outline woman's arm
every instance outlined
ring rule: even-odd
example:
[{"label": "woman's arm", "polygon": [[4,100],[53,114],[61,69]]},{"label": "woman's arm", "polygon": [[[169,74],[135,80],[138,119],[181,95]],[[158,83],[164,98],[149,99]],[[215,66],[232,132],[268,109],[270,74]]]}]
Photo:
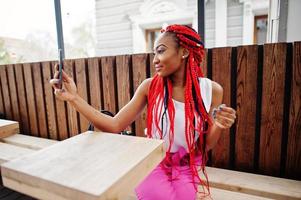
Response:
[{"label": "woman's arm", "polygon": [[55,78],[50,81],[55,90],[55,94],[58,99],[69,102],[74,108],[88,119],[94,126],[103,131],[117,133],[123,130],[134,121],[141,112],[145,106],[147,102],[147,93],[149,85],[150,85],[151,79],[147,79],[141,83],[130,102],[127,104],[113,117],[106,115],[100,112],[91,106],[82,98],[77,94],[76,86],[72,78],[68,76],[64,71],[63,74],[63,89],[59,89],[56,84],[58,81],[56,72],[54,76]]},{"label": "woman's arm", "polygon": [[222,109],[216,112],[216,117],[214,120],[212,116],[213,109],[218,107],[218,106],[222,104],[223,96],[223,88],[217,83],[213,81],[212,82],[212,102],[209,114],[213,122],[213,124],[206,138],[206,149],[209,150],[213,148],[215,146],[219,139],[221,135],[223,129],[227,129],[231,127],[234,122],[236,117],[235,110],[230,107],[225,106],[220,108]]}]

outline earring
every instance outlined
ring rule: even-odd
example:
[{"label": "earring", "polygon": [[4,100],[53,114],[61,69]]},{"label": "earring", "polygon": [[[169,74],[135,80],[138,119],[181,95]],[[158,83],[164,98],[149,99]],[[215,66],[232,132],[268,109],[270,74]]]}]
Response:
[{"label": "earring", "polygon": [[182,58],[184,59],[185,57],[183,54]]}]

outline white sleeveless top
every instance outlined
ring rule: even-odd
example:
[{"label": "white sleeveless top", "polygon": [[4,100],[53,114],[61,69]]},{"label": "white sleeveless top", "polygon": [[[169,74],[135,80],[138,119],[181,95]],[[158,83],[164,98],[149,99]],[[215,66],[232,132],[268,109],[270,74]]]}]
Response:
[{"label": "white sleeveless top", "polygon": [[[184,103],[174,100],[173,99],[175,109],[174,130],[174,141],[171,148],[171,152],[176,152],[181,146],[188,150],[185,135],[185,114]],[[211,106],[212,96],[212,83],[210,79],[206,78],[200,78],[200,88],[203,101],[206,111],[209,112]],[[165,121],[169,118],[167,112],[163,120],[163,130],[164,148],[168,150],[169,140],[169,124]],[[158,131],[154,124],[152,128],[153,132],[153,138],[160,139],[160,136]],[[196,136],[195,140],[197,140],[198,134],[196,134]],[[162,128],[160,123],[160,128]]]}]

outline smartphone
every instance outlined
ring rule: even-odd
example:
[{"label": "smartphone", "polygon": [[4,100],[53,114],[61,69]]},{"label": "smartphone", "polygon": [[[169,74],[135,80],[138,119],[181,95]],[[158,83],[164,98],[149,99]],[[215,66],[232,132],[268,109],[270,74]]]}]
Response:
[{"label": "smartphone", "polygon": [[59,89],[62,89],[62,77],[63,63],[63,58],[62,49],[60,49],[58,50],[59,56],[59,62],[58,60],[59,64],[58,62],[59,68],[59,75],[58,77],[59,81],[58,85]]}]

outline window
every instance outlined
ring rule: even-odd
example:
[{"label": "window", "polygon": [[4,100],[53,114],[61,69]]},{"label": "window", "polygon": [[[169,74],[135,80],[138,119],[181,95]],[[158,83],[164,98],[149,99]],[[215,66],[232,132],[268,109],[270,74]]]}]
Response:
[{"label": "window", "polygon": [[[158,36],[159,36],[161,28],[155,28],[153,29],[147,29],[145,30],[146,46],[146,52],[152,52],[154,47],[154,43]],[[188,24],[187,26],[192,27],[192,24]]]},{"label": "window", "polygon": [[259,16],[255,16],[254,25],[254,44],[262,44],[266,42],[267,30],[267,26],[268,16],[266,15],[263,15]]},{"label": "window", "polygon": [[159,36],[161,28],[158,28],[154,29],[148,29],[145,31],[146,35],[146,51],[148,52],[152,52],[154,47],[154,43],[158,36]]}]

